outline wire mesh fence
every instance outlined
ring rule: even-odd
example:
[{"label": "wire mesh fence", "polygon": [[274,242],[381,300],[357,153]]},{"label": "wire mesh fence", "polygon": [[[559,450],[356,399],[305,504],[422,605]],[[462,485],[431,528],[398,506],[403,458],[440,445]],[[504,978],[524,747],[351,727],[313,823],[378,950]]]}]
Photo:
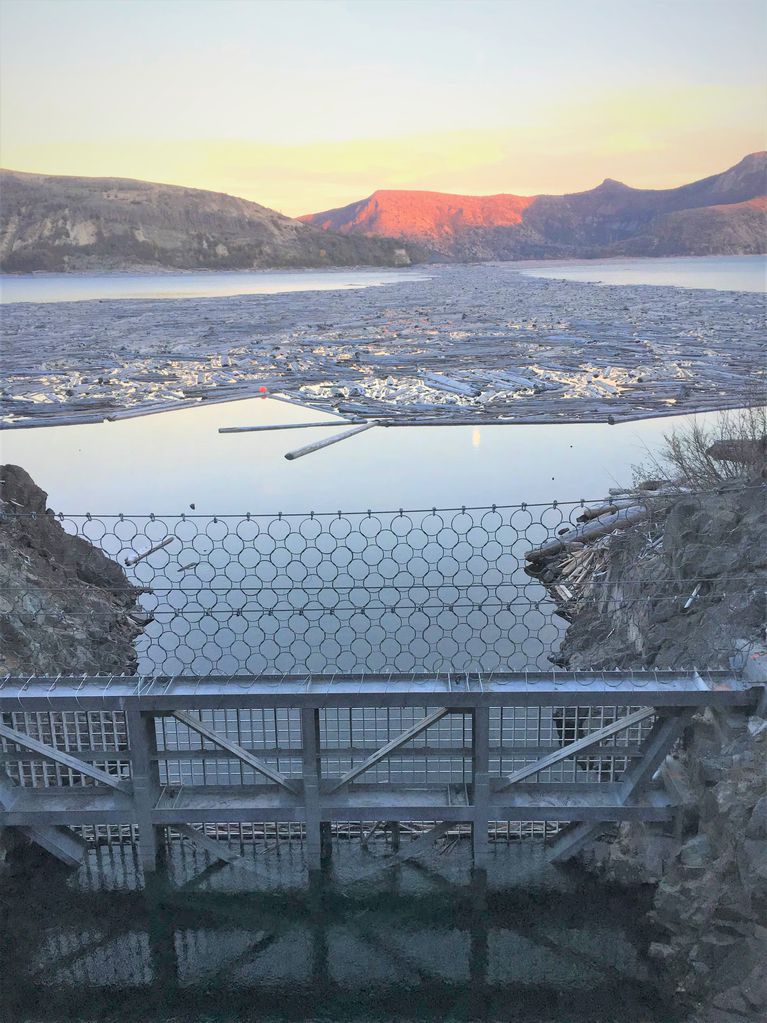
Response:
[{"label": "wire mesh fence", "polygon": [[[137,619],[143,628],[136,644],[140,674],[224,674],[519,670],[550,667],[549,655],[556,650],[564,625],[543,585],[525,573],[525,553],[573,523],[583,503],[555,504],[551,505],[292,515],[195,516],[56,515],[65,530],[97,547],[121,566],[125,585],[138,587]],[[9,586],[3,591],[13,611],[33,624],[56,616]],[[80,665],[60,664],[61,673],[80,670]]]},{"label": "wire mesh fence", "polygon": [[[19,664],[19,671],[63,673],[130,671],[164,675],[359,674],[367,672],[478,672],[544,670],[558,663],[581,669],[649,666],[674,669],[728,667],[739,633],[754,636],[765,619],[765,574],[760,542],[767,517],[765,486],[751,485],[724,492],[624,496],[608,503],[583,501],[440,509],[261,515],[45,515],[83,543],[82,551],[101,550],[111,561],[107,571],[84,560],[77,579],[113,595],[112,605],[71,590],[64,574],[58,590],[30,583],[0,566],[0,625],[31,637],[46,632],[62,636],[55,665]],[[126,620],[133,631],[132,666],[115,664],[111,637]],[[629,527],[618,538],[604,523],[623,514]],[[569,622],[578,618],[578,628],[563,652],[560,646]],[[85,658],[77,641],[87,634],[96,653]],[[31,516],[2,514],[24,524]]]}]

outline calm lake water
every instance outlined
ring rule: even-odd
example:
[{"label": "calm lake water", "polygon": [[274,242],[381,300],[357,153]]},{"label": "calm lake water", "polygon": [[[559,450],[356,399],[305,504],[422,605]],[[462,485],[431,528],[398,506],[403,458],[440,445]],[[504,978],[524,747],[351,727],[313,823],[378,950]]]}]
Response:
[{"label": "calm lake water", "polygon": [[[523,551],[546,538],[543,508],[526,513],[533,526],[524,535],[502,528],[505,556],[483,567],[481,546],[462,555],[449,579],[434,571],[440,555],[407,549],[408,533],[394,551],[377,549],[377,534],[367,540],[373,563],[381,556],[397,562],[378,578],[378,568],[349,560],[329,521],[286,520],[285,529],[323,533],[304,555],[294,554],[275,580],[252,563],[246,572],[226,551],[247,526],[232,519],[215,528],[198,519],[195,527],[180,527],[172,515],[230,515],[447,508],[601,499],[611,486],[631,483],[631,466],[659,449],[664,434],[679,424],[678,417],[617,425],[378,428],[298,460],[286,461],[284,454],[334,431],[313,429],[221,435],[219,426],[317,420],[319,414],[273,399],[248,399],[108,423],[6,431],[0,434],[3,461],[23,465],[48,493],[50,508],[71,515],[158,515],[163,523],[138,522],[138,535],[124,551],[111,532],[115,522],[90,526],[81,520],[77,528],[99,540],[118,561],[151,547],[161,534],[224,530],[227,538],[215,556],[198,552],[198,540],[178,542],[130,570],[136,584],[153,589],[142,601],[154,618],[141,640],[140,670],[173,674],[191,663],[199,672],[269,671],[508,670],[547,669],[563,628],[541,588],[521,571]],[[239,651],[189,624],[189,638],[176,636],[175,587],[189,589],[187,609],[214,605],[224,631],[241,599],[229,589],[248,591],[248,613],[236,620]],[[466,609],[478,587],[494,601],[494,626],[503,633],[490,642]],[[460,623],[441,605],[458,599]],[[451,585],[445,590],[422,589],[439,578]],[[410,581],[394,586],[390,577],[395,568]],[[566,520],[572,509],[549,510],[557,521]],[[368,593],[365,571],[383,588]],[[346,516],[342,527],[358,530],[360,521]],[[337,557],[345,574],[334,585]],[[417,623],[404,640],[397,628]],[[301,581],[308,575],[311,593],[305,595]],[[336,653],[328,660],[324,652],[329,642]],[[391,515],[370,520],[388,525]],[[512,512],[502,512],[502,521],[511,523]],[[542,600],[540,615],[530,609]],[[479,524],[484,513],[470,513]],[[260,612],[275,608],[275,617]]]},{"label": "calm lake water", "polygon": [[[362,270],[186,272],[0,275],[0,298],[4,304],[17,302],[36,303],[79,301],[95,299],[165,299],[210,297],[372,287],[428,278],[428,266],[406,270]],[[734,256],[617,259],[604,261],[549,261],[530,264],[507,263],[509,270],[539,277],[549,277],[607,284],[639,284],[763,292],[767,286],[767,257],[755,256]]]},{"label": "calm lake water", "polygon": [[[3,461],[22,465],[48,493],[51,508],[70,513],[182,513],[193,503],[198,513],[288,512],[447,507],[602,498],[610,486],[630,484],[632,467],[660,448],[663,436],[689,417],[671,417],[610,426],[603,424],[517,426],[377,428],[303,458],[287,462],[285,453],[333,434],[332,428],[219,435],[218,427],[317,421],[331,417],[276,400],[257,398],[198,407],[107,423],[0,431],[0,451]],[[715,418],[710,414],[699,417],[705,423]]]},{"label": "calm lake water", "polygon": [[761,292],[767,291],[767,257],[761,255],[617,259],[603,261],[547,262],[518,268],[526,275],[612,285],[649,285],[722,290]]},{"label": "calm lake water", "polygon": [[288,292],[333,290],[379,286],[415,279],[425,279],[424,275],[414,271],[366,270],[299,271],[136,273],[0,275],[0,296],[4,304],[17,302],[40,303],[79,301],[97,299],[162,299],[220,297],[250,294],[272,294]]},{"label": "calm lake water", "polygon": [[29,868],[4,883],[0,903],[5,941],[0,940],[0,1015],[5,1023],[228,1023],[280,1021],[387,1023],[391,1021],[500,1020],[534,1023],[675,1023],[682,1015],[657,988],[657,971],[644,954],[651,936],[641,930],[648,895],[613,892],[588,876],[547,866],[538,843],[503,844],[491,856],[486,879],[471,874],[467,841],[428,855],[421,862],[384,867],[385,850],[373,842],[368,853],[354,840],[335,842],[328,874],[307,888],[301,845],[282,841],[280,849],[254,853],[247,844],[243,861],[212,868],[204,855],[175,844],[167,868],[145,888],[129,848],[101,848],[77,873]]}]

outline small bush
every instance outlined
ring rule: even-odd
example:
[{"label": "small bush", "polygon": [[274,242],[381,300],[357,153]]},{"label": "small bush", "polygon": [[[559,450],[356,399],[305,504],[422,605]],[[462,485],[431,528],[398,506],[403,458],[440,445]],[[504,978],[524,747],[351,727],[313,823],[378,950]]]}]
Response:
[{"label": "small bush", "polygon": [[721,412],[713,424],[707,425],[695,416],[685,425],[664,436],[664,445],[658,458],[653,458],[649,465],[635,468],[635,480],[638,485],[651,476],[665,482],[695,489],[707,489],[728,481],[767,478],[767,404],[761,403],[744,408]]}]

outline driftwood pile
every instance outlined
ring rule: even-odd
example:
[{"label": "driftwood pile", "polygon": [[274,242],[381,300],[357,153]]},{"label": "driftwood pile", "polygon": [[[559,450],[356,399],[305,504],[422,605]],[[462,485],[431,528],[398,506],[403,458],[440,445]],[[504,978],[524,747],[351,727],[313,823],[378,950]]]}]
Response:
[{"label": "driftwood pile", "polygon": [[556,614],[569,622],[573,620],[593,583],[603,577],[607,570],[609,536],[616,531],[628,529],[647,519],[651,512],[647,490],[652,489],[656,495],[665,491],[651,482],[645,491],[632,492],[611,490],[610,496],[598,505],[584,508],[577,519],[578,525],[571,528],[563,527],[556,537],[539,547],[527,552],[525,572],[545,586],[557,606]]}]

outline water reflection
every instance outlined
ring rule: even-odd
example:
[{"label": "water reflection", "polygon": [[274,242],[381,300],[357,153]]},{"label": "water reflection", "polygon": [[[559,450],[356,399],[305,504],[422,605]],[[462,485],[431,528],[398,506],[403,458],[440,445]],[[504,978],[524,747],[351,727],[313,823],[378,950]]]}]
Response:
[{"label": "water reflection", "polygon": [[[12,880],[5,902],[19,939],[3,952],[3,1006],[13,1020],[141,1021],[180,1020],[368,1020],[495,1019],[604,1023],[657,1018],[660,996],[641,952],[646,941],[635,925],[644,907],[635,897],[607,890],[592,881],[545,865],[541,846],[528,842],[498,849],[487,872],[471,872],[467,841],[420,862],[388,864],[386,847],[337,841],[329,869],[306,884],[301,843],[287,843],[278,851],[245,846],[243,859],[219,868],[184,844],[173,843],[165,870],[144,886],[129,846],[94,849],[80,872],[67,878],[42,872]],[[664,1005],[664,1020],[679,1019]]]},{"label": "water reflection", "polygon": [[[322,512],[356,509],[455,507],[604,497],[609,487],[630,483],[631,467],[659,449],[664,435],[689,419],[681,416],[618,424],[482,426],[480,446],[475,446],[473,426],[373,430],[298,461],[285,461],[285,452],[318,439],[314,430],[271,433],[218,434],[219,427],[304,422],[322,418],[317,412],[269,399],[258,398],[203,406],[109,423],[11,430],[0,433],[2,461],[23,466],[49,495],[50,507],[72,513],[163,513],[195,510],[207,514]],[[715,414],[697,416],[702,425],[713,423]]]},{"label": "water reflection", "polygon": [[605,261],[552,261],[524,267],[523,274],[530,276],[614,285],[648,285],[735,291],[764,292],[767,288],[767,261],[763,255],[731,255],[727,256],[703,256],[656,258],[613,259]]},{"label": "water reflection", "polygon": [[232,296],[250,294],[274,294],[290,292],[335,290],[379,286],[407,281],[428,279],[423,273],[411,271],[364,270],[356,271],[341,270],[311,271],[299,270],[271,272],[266,271],[126,273],[0,275],[0,291],[3,303],[26,302],[42,303],[93,300],[143,299],[148,300]]}]

